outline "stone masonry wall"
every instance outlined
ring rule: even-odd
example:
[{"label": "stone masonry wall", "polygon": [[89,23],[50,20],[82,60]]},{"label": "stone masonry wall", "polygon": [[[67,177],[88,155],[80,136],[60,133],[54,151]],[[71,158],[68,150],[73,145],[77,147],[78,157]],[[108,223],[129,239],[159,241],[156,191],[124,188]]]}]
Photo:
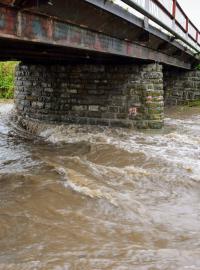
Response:
[{"label": "stone masonry wall", "polygon": [[164,80],[165,100],[165,104],[168,105],[175,105],[184,104],[188,101],[196,100],[200,100],[200,71],[196,70],[192,71],[172,70],[174,71],[170,71],[164,72]]},{"label": "stone masonry wall", "polygon": [[80,124],[93,124],[111,126],[149,128],[160,128],[163,124],[163,81],[162,66],[156,64],[142,65],[93,65],[89,64],[85,65],[42,65],[20,64],[16,69],[15,107],[19,115],[25,117],[47,122],[73,123]]}]

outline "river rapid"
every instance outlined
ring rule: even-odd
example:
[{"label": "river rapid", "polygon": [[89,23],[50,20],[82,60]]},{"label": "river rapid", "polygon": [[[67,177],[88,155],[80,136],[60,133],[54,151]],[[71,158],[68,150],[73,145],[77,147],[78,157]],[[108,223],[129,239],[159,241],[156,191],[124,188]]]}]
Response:
[{"label": "river rapid", "polygon": [[13,105],[0,103],[0,270],[136,270],[200,270],[200,264],[200,112],[200,108],[177,109],[166,112],[165,129],[156,131],[134,131],[123,129],[111,129],[103,127],[75,126],[59,126],[37,125],[33,128],[37,136],[32,135],[16,126],[10,119]]}]

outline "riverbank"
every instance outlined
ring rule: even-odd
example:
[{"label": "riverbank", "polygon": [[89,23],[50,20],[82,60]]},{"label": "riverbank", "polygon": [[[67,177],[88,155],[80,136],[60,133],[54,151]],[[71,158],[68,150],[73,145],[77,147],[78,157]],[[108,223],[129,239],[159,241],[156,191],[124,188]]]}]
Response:
[{"label": "riverbank", "polygon": [[168,116],[173,117],[187,118],[191,115],[199,115],[200,113],[200,104],[198,107],[197,105],[193,106],[188,104],[189,105],[181,105],[170,107],[166,107],[165,110],[165,116],[168,117]]},{"label": "riverbank", "polygon": [[0,99],[3,98],[8,99],[12,99],[14,95],[14,76],[16,65],[19,63],[15,61],[10,61],[8,62],[0,62]]},{"label": "riverbank", "polygon": [[1,98],[3,99],[0,98],[0,103],[6,103],[4,104],[8,103],[11,104],[9,103],[14,103],[14,100],[12,99],[5,99]]}]

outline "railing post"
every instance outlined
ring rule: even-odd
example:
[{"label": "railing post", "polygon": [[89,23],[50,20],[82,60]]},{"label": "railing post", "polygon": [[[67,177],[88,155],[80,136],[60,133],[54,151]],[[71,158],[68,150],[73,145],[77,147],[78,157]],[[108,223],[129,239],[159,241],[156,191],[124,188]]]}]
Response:
[{"label": "railing post", "polygon": [[186,24],[185,28],[186,34],[186,40],[188,40],[188,36],[189,24],[189,19],[190,18],[186,17]]},{"label": "railing post", "polygon": [[190,19],[186,18],[186,28],[185,26],[186,33],[188,33],[189,25],[189,20]]},{"label": "railing post", "polygon": [[172,16],[173,18],[172,27],[175,32],[176,24],[176,12],[177,4],[176,0],[173,0],[172,11]]},{"label": "railing post", "polygon": [[173,0],[172,13],[173,18],[175,19],[176,15],[176,0]]},{"label": "railing post", "polygon": [[196,43],[198,43],[199,33],[197,29],[196,32]]},{"label": "railing post", "polygon": [[[145,0],[145,9],[149,14],[150,12],[150,0]],[[144,19],[144,28],[148,28],[149,24],[149,18],[145,16]]]}]

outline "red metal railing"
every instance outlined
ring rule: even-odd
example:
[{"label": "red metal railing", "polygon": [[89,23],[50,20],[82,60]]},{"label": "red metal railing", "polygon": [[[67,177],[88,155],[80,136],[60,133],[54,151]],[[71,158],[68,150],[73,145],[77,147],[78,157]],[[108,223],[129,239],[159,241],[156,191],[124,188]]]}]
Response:
[{"label": "red metal railing", "polygon": [[192,22],[183,10],[177,0],[119,0],[124,3],[130,7],[136,10],[145,16],[148,21],[149,19],[162,27],[178,39],[180,40],[196,51],[200,52],[200,32],[196,26]]},{"label": "red metal railing", "polygon": [[[172,7],[172,14],[171,12],[172,17],[174,20],[176,25],[190,37],[194,42],[199,44],[200,45],[198,42],[198,38],[199,34],[200,33],[198,29],[191,21],[181,7],[177,0],[169,0],[173,2]],[[161,4],[163,11],[165,11],[165,5],[163,4]],[[161,1],[157,0],[154,0],[154,2],[156,2],[160,4]],[[166,0],[165,2],[167,2]]]}]

